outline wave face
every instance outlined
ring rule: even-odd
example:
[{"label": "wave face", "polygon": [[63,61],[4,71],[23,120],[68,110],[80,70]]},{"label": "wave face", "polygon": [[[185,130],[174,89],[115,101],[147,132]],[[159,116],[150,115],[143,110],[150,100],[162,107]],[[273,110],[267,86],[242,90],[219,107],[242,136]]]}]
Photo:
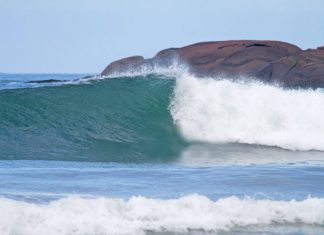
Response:
[{"label": "wave face", "polygon": [[22,89],[0,90],[0,153],[1,159],[39,159],[105,161],[135,162],[140,161],[167,161],[178,155],[183,145],[183,141],[174,127],[168,108],[175,80],[163,76],[153,75],[143,77],[123,78],[92,81],[88,84],[68,85]]},{"label": "wave face", "polygon": [[174,121],[179,127],[184,137],[189,140],[206,142],[225,143],[232,142],[273,146],[294,150],[324,150],[324,109],[319,107],[324,107],[324,92],[320,91],[306,90],[285,90],[280,88],[259,83],[251,82],[240,83],[227,80],[200,79],[187,75],[185,75],[177,80],[171,107],[171,111]]},{"label": "wave face", "polygon": [[236,227],[242,228],[251,226],[282,225],[309,225],[322,227],[324,223],[324,199],[314,198],[309,198],[302,201],[285,201],[257,200],[249,198],[241,199],[233,196],[213,201],[204,196],[196,195],[190,195],[181,198],[165,200],[140,197],[133,197],[127,200],[106,198],[87,199],[75,197],[62,199],[45,204],[35,204],[16,201],[4,198],[0,199],[0,234],[5,235],[13,234],[18,235],[40,234],[57,235],[76,234],[109,235],[146,234],[147,231],[156,232],[163,232],[184,233],[191,230],[210,231],[208,232],[221,230],[228,231]]}]

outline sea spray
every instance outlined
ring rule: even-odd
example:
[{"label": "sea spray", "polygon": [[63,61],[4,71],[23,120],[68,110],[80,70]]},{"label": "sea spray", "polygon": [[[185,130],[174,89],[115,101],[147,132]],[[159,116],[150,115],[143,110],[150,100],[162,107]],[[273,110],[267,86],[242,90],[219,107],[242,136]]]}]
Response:
[{"label": "sea spray", "polygon": [[198,78],[185,74],[177,80],[170,108],[174,121],[178,126],[181,132],[186,139],[194,141],[221,143],[235,142],[240,143],[255,144],[273,146],[294,150],[324,150],[324,108],[324,93],[319,90],[290,90],[254,82],[234,82],[230,80],[206,78]]}]

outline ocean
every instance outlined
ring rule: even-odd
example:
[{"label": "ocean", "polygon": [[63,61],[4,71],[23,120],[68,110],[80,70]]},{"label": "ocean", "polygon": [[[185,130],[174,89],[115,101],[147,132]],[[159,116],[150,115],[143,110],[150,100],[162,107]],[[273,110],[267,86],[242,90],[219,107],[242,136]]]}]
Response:
[{"label": "ocean", "polygon": [[[324,93],[323,89],[311,90],[291,90],[263,84],[249,79],[199,78],[180,70],[154,71],[121,75],[104,78],[98,77],[78,79],[88,74],[10,74],[0,73],[0,235],[208,235],[324,235],[324,117]],[[62,80],[58,82],[36,83],[42,80]]]}]

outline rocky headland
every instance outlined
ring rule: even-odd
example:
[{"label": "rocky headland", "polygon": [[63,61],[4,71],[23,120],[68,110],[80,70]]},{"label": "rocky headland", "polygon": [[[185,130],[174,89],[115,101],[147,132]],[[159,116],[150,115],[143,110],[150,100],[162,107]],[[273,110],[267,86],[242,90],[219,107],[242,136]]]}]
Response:
[{"label": "rocky headland", "polygon": [[145,59],[141,56],[131,56],[111,63],[102,71],[101,76],[110,76],[116,74],[138,71],[151,68],[172,66],[176,62],[184,65],[188,68],[190,73],[200,77],[206,76],[211,77],[227,76],[233,79],[239,79],[243,77],[248,77],[272,84],[277,84],[284,87],[295,88],[315,88],[324,87],[324,46],[313,49],[303,50],[296,46],[285,42],[275,41],[238,40],[232,41],[225,41],[203,42],[179,48],[171,48],[160,51],[153,58]]}]

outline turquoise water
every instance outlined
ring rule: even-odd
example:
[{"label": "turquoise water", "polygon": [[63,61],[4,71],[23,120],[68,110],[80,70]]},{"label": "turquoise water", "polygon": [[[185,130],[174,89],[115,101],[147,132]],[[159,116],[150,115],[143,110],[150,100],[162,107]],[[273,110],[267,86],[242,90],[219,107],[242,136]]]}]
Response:
[{"label": "turquoise water", "polygon": [[[146,234],[292,234],[324,234],[324,125],[321,107],[324,103],[324,93],[320,91],[293,91],[252,83],[238,84],[224,80],[199,79],[183,74],[151,74],[117,78],[78,80],[83,74],[0,74],[0,234],[8,235],[53,234],[63,235]],[[46,83],[25,83],[29,81],[46,79],[69,80],[68,82]]]},{"label": "turquoise water", "polygon": [[172,119],[168,109],[174,79],[154,79],[148,77],[143,79],[139,78],[129,79],[116,79],[100,81],[94,81],[90,84],[68,85],[63,86],[43,87],[35,89],[13,89],[0,91],[0,120],[2,127],[0,131],[0,153],[3,159],[21,159],[87,161],[115,161],[119,162],[166,161],[176,157],[184,144],[173,125]]}]

